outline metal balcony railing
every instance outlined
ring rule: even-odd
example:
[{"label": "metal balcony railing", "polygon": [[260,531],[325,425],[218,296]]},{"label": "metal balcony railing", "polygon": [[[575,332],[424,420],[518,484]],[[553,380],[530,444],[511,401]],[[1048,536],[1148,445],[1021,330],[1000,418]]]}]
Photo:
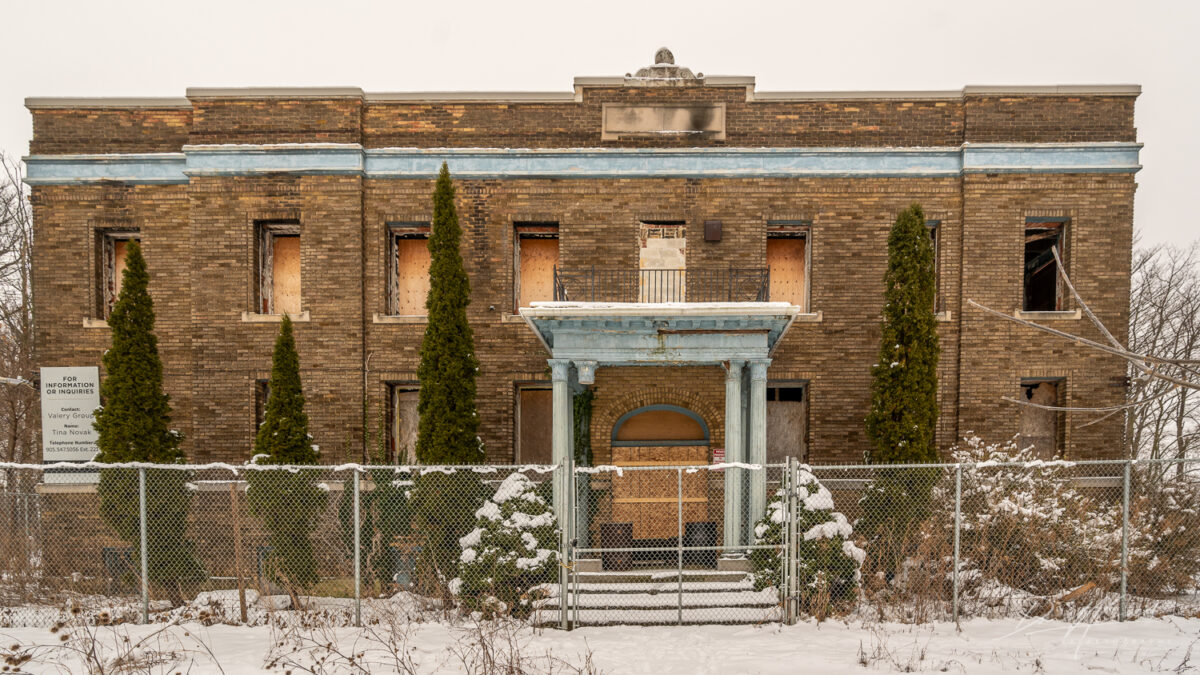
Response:
[{"label": "metal balcony railing", "polygon": [[603,268],[594,266],[585,268],[554,268],[554,301],[644,303],[765,302],[769,299],[769,270],[765,268],[711,268],[655,269]]}]

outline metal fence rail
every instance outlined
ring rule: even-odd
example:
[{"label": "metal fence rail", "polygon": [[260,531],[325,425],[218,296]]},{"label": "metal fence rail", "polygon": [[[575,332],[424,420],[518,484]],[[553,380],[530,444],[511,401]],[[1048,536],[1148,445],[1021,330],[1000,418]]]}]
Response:
[{"label": "metal fence rail", "polygon": [[[539,466],[406,467],[392,466],[285,467],[125,465],[74,468],[0,464],[0,625],[52,625],[74,607],[99,621],[147,621],[190,618],[252,623],[279,611],[316,612],[347,625],[364,623],[378,599],[429,598],[454,611],[514,615],[538,624],[563,627],[620,623],[754,623],[858,612],[909,622],[1037,615],[1079,621],[1120,620],[1150,615],[1200,613],[1200,460],[990,461],[981,455],[977,461],[901,466],[707,465],[655,464],[569,469]],[[566,511],[554,513],[557,492]]]}]

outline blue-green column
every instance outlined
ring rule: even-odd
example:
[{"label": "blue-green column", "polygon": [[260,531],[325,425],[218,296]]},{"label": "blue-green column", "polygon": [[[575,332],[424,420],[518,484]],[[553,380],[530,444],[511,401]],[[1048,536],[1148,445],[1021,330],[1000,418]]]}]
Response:
[{"label": "blue-green column", "polygon": [[553,506],[556,518],[562,527],[565,537],[569,520],[569,491],[571,483],[570,468],[572,451],[571,440],[573,413],[569,380],[571,361],[564,359],[548,359],[552,376],[552,462],[560,468],[555,471],[556,479],[553,484]]},{"label": "blue-green column", "polygon": [[[766,447],[766,408],[767,368],[771,359],[749,360],[750,378],[749,422],[750,428],[747,461],[752,464],[765,465],[767,460]],[[766,501],[766,470],[750,471],[749,522],[754,523],[765,515]]]},{"label": "blue-green column", "polygon": [[[726,462],[744,462],[743,445],[744,432],[742,413],[742,381],[743,361],[730,361],[726,370],[725,391],[725,454]],[[725,469],[724,522],[723,544],[727,553],[742,543],[743,479],[743,469]]]}]

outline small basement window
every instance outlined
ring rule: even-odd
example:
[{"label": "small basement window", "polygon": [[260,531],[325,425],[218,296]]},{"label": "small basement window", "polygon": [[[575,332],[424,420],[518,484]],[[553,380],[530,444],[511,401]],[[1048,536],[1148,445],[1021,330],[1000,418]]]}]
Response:
[{"label": "small basement window", "polygon": [[423,316],[427,313],[426,302],[430,286],[429,272],[431,259],[428,244],[430,229],[428,223],[389,223],[388,234],[389,253],[388,258],[388,314],[396,316]]},{"label": "small basement window", "polygon": [[101,242],[101,267],[102,271],[101,284],[101,316],[108,318],[119,296],[123,280],[123,276],[126,265],[126,255],[130,241],[140,241],[139,232],[133,231],[107,232],[103,234]]},{"label": "small basement window", "polygon": [[1024,262],[1023,279],[1024,287],[1023,310],[1035,312],[1046,311],[1063,311],[1065,307],[1063,287],[1052,250],[1057,247],[1065,266],[1067,259],[1064,248],[1065,238],[1065,222],[1027,222],[1024,232]]},{"label": "small basement window", "polygon": [[[1030,405],[1021,405],[1018,425],[1019,445],[1022,449],[1032,446],[1035,457],[1039,459],[1056,459],[1061,457],[1062,443],[1062,411],[1050,410]],[[1030,403],[1043,406],[1063,407],[1064,380],[1059,379],[1050,380],[1022,380],[1021,385],[1021,399]]]},{"label": "small basement window", "polygon": [[807,222],[773,221],[768,224],[766,255],[770,283],[769,298],[772,302],[786,302],[800,307],[803,312],[809,312],[809,249],[808,242],[810,230]]},{"label": "small basement window", "polygon": [[554,297],[554,271],[559,261],[559,228],[557,223],[518,223],[515,227],[515,287],[516,308],[529,307],[534,301],[552,301]]},{"label": "small basement window", "polygon": [[270,222],[260,223],[258,241],[259,255],[257,311],[264,314],[287,314],[297,317],[301,312],[301,243],[299,223],[293,222]]}]

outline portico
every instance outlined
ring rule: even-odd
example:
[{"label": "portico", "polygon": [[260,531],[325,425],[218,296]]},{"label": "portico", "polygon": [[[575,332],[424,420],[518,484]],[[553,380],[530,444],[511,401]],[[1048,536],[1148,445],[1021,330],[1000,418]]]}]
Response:
[{"label": "portico", "polygon": [[[725,463],[766,464],[766,425],[767,373],[773,350],[801,309],[791,304],[778,302],[696,303],[625,303],[547,302],[520,309],[520,313],[549,352],[552,382],[553,462],[568,469],[562,475],[573,474],[573,389],[594,384],[597,368],[632,366],[721,366],[725,372],[724,455]],[[722,546],[728,550],[750,543],[748,525],[765,510],[767,489],[765,472],[733,468],[724,470]],[[570,521],[564,515],[572,512],[571,480],[555,482],[554,505],[562,523]],[[563,536],[574,538],[587,524],[571,522]]]}]

